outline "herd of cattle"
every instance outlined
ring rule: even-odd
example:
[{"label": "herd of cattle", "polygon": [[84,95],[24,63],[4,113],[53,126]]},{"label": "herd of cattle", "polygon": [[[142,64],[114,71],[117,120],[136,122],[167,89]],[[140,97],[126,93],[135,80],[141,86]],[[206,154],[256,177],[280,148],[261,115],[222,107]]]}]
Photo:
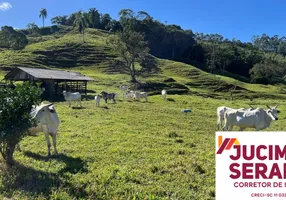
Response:
[{"label": "herd of cattle", "polygon": [[[218,119],[217,123],[218,129],[222,129],[224,131],[231,131],[233,128],[233,126],[238,126],[241,131],[247,128],[255,128],[257,132],[270,126],[271,121],[278,120],[277,114],[277,110],[278,104],[274,107],[270,107],[267,105],[268,109],[266,110],[259,108],[254,109],[251,105],[249,109],[243,108],[235,109],[223,106],[217,108],[217,115]],[[48,150],[48,155],[50,155],[50,149],[51,145],[49,135],[52,136],[53,141],[54,153],[57,154],[56,141],[57,133],[60,123],[58,115],[52,103],[46,104],[42,103],[39,105],[32,108],[31,114],[34,119],[38,122],[36,127],[33,127],[29,129],[30,134],[35,134],[39,132],[44,132],[47,144]],[[136,99],[145,98],[148,102],[148,94],[145,92],[136,92],[128,90],[126,86],[121,86],[120,89],[122,92],[123,98],[127,99],[132,98]],[[118,93],[109,93],[102,91],[101,95],[96,95],[95,98],[96,106],[99,106],[100,99],[104,99],[106,103],[108,99],[111,100],[115,103],[118,97]],[[65,100],[69,102],[69,106],[71,105],[71,101],[77,101],[81,104],[81,96],[79,92],[73,93],[64,91],[63,93]],[[162,97],[165,101],[167,94],[167,90],[162,90]],[[224,119],[225,122],[224,127],[222,124]],[[18,143],[18,148],[20,151],[20,147]]]},{"label": "herd of cattle", "polygon": [[[47,144],[48,150],[48,155],[51,156],[50,150],[51,144],[49,136],[51,136],[53,141],[54,153],[57,154],[56,141],[57,133],[60,123],[58,115],[54,107],[53,103],[46,104],[42,102],[41,104],[32,108],[31,115],[37,122],[37,126],[33,127],[28,130],[29,134],[33,135],[43,131],[44,133]],[[136,99],[145,98],[148,102],[148,94],[145,92],[140,92],[128,90],[126,86],[121,86],[120,89],[123,93],[123,98],[127,99],[131,98]],[[102,91],[101,95],[96,95],[95,98],[96,106],[99,106],[100,99],[104,99],[107,104],[107,100],[113,100],[114,103],[116,103],[116,99],[118,99],[118,93],[109,93]],[[82,107],[81,100],[81,95],[78,91],[74,93],[63,91],[64,100],[68,101],[70,107],[72,101],[77,101]],[[162,98],[166,100],[167,91],[163,89],[162,94]],[[16,148],[21,151],[19,143]]]},{"label": "herd of cattle", "polygon": [[[144,92],[129,90],[127,86],[124,85],[119,87],[122,92],[122,98],[127,100],[134,99],[139,100],[142,98],[144,98],[148,103],[148,93],[146,92]],[[119,96],[117,92],[113,93],[109,93],[104,91],[103,90],[100,94],[96,95],[94,99],[96,103],[96,106],[100,106],[100,102],[102,98],[107,104],[107,100],[112,100],[114,104],[115,103]],[[82,108],[81,99],[81,94],[78,92],[73,93],[64,91],[62,93],[66,101],[68,101],[69,105],[69,107],[71,106],[71,102],[74,101],[79,103]],[[162,90],[162,98],[165,99],[166,99],[167,92],[166,90]]]}]

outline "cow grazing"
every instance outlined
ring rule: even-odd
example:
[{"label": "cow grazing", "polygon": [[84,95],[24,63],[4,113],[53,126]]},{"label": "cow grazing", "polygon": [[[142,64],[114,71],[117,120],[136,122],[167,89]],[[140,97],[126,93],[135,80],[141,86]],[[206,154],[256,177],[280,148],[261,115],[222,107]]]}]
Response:
[{"label": "cow grazing", "polygon": [[123,93],[123,100],[125,98],[127,100],[136,98],[135,97],[135,92],[131,90],[129,90]]},{"label": "cow grazing", "polygon": [[119,87],[119,88],[122,93],[122,98],[124,99],[126,91],[128,90],[128,86],[124,85],[120,86]]},{"label": "cow grazing", "polygon": [[141,98],[145,98],[146,102],[148,102],[148,93],[144,92],[140,92],[136,91],[135,94],[135,98],[140,101]]},{"label": "cow grazing", "polygon": [[223,128],[224,132],[226,130],[232,130],[233,126],[237,126],[241,129],[239,130],[242,131],[246,128],[255,128],[257,132],[258,131],[259,131],[268,127],[269,127],[271,122],[275,120],[278,120],[277,113],[277,109],[278,105],[272,108],[267,105],[268,109],[269,110],[265,110],[261,108],[258,108],[254,110],[250,111],[234,110],[230,110],[226,112],[225,113],[225,124]]},{"label": "cow grazing", "polygon": [[100,106],[100,102],[101,98],[100,95],[96,95],[95,98],[96,106],[99,107]]},{"label": "cow grazing", "polygon": [[104,91],[101,92],[102,97],[105,101],[107,103],[108,98],[109,100],[113,100],[114,104],[115,102],[116,104],[115,93],[108,93]]},{"label": "cow grazing", "polygon": [[254,110],[254,109],[251,105],[249,109],[243,108],[236,109],[224,106],[221,106],[217,108],[217,118],[218,116],[217,124],[217,128],[218,130],[223,127],[222,123],[224,119],[225,112],[231,110],[240,110],[244,111],[249,110]]},{"label": "cow grazing", "polygon": [[71,105],[71,101],[76,101],[80,103],[80,107],[82,107],[81,100],[81,94],[78,92],[73,93],[69,92],[63,91],[63,93],[62,93],[65,99],[65,100],[69,102],[69,108]]},{"label": "cow grazing", "polygon": [[[42,104],[38,106],[34,106],[30,114],[35,120],[36,120],[37,124],[36,126],[29,129],[28,131],[30,135],[34,135],[40,132],[44,132],[46,141],[48,149],[48,153],[49,157],[51,155],[50,150],[51,145],[49,135],[52,137],[53,141],[54,153],[57,154],[56,143],[56,139],[57,133],[60,123],[58,116],[53,104],[52,103],[46,104],[42,103]],[[20,151],[20,146],[21,145],[17,144],[17,147]]]},{"label": "cow grazing", "polygon": [[162,93],[162,97],[165,101],[166,100],[167,92],[166,90],[162,90],[161,95]]}]

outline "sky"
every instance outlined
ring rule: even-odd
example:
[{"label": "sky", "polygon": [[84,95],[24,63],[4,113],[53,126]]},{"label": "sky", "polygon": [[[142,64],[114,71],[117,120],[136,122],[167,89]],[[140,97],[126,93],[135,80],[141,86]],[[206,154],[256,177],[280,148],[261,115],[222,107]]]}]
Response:
[{"label": "sky", "polygon": [[41,8],[46,8],[48,12],[48,17],[46,21],[46,25],[50,25],[50,19],[55,16],[63,15],[67,15],[80,10],[87,11],[91,8],[97,8],[100,13],[109,13],[113,19],[118,19],[118,12],[122,9],[128,8],[134,11],[145,11],[154,18],[164,23],[180,25],[184,29],[190,29],[194,32],[201,32],[206,34],[215,33],[221,34],[226,38],[231,39],[235,38],[244,42],[251,41],[252,35],[261,35],[265,33],[271,36],[275,35],[282,36],[286,36],[286,1],[278,0],[209,0],[130,0],[62,0],[0,0],[0,26],[7,25],[17,28],[25,28],[28,23],[35,22],[38,26],[42,26],[42,22],[38,15]]}]

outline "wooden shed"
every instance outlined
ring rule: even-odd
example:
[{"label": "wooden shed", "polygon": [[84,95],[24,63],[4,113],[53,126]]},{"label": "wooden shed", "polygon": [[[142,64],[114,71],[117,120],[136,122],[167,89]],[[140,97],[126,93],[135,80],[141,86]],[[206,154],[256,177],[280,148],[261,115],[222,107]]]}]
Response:
[{"label": "wooden shed", "polygon": [[45,88],[44,96],[51,97],[55,95],[61,95],[64,90],[72,92],[79,92],[85,94],[85,98],[87,95],[87,81],[93,81],[94,79],[84,75],[78,72],[74,72],[61,70],[56,70],[36,68],[17,67],[10,71],[4,78],[5,80],[16,81],[28,81],[33,83],[36,82],[41,82],[41,88]]}]

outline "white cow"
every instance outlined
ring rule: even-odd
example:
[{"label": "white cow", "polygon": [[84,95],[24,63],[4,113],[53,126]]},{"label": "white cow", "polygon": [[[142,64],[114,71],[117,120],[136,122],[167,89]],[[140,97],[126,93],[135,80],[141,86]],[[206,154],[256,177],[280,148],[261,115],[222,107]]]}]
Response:
[{"label": "white cow", "polygon": [[136,98],[135,97],[135,92],[131,90],[127,90],[129,91],[123,93],[123,98],[124,96],[123,100],[125,98],[127,100]]},{"label": "white cow", "polygon": [[166,90],[162,90],[161,95],[162,93],[162,97],[165,101],[166,100],[167,92]]},{"label": "white cow", "polygon": [[123,85],[118,88],[121,90],[122,94],[122,98],[124,99],[127,89],[128,91],[128,86],[124,85]]},{"label": "white cow", "polygon": [[100,95],[96,95],[95,98],[96,106],[99,107],[100,106],[100,102],[101,98]]},{"label": "white cow", "polygon": [[258,131],[259,131],[268,127],[269,127],[272,120],[278,120],[277,114],[277,110],[278,105],[272,108],[267,105],[267,107],[270,109],[266,110],[262,109],[263,108],[258,108],[254,110],[250,111],[232,110],[227,111],[225,114],[225,124],[223,128],[224,131],[230,128],[229,130],[232,130],[233,126],[237,126],[241,129],[239,130],[242,131],[246,128],[255,128],[257,132]]},{"label": "white cow", "polygon": [[231,110],[240,110],[244,111],[249,110],[254,110],[254,109],[251,105],[249,109],[243,108],[236,109],[224,106],[221,106],[217,108],[217,118],[218,116],[217,125],[217,126],[218,131],[221,127],[222,129],[222,123],[224,119],[225,112]]},{"label": "white cow", "polygon": [[[34,106],[30,114],[37,122],[37,126],[33,127],[28,130],[29,134],[34,135],[38,133],[39,132],[44,132],[46,141],[48,149],[48,153],[49,157],[51,155],[50,150],[51,145],[49,137],[49,135],[52,137],[53,141],[54,153],[57,154],[56,143],[56,139],[57,133],[60,123],[57,113],[52,103],[46,104],[42,103],[42,104],[38,106]],[[20,146],[21,145],[17,144],[17,147],[20,151]]]},{"label": "white cow", "polygon": [[82,107],[81,100],[81,94],[78,92],[73,93],[69,92],[63,91],[63,93],[62,93],[65,99],[65,100],[69,102],[69,108],[71,105],[71,101],[76,101],[80,103],[80,107]]},{"label": "white cow", "polygon": [[135,98],[139,100],[139,102],[141,98],[145,98],[146,102],[148,102],[148,93],[144,92],[140,92],[136,91],[135,94]]}]

